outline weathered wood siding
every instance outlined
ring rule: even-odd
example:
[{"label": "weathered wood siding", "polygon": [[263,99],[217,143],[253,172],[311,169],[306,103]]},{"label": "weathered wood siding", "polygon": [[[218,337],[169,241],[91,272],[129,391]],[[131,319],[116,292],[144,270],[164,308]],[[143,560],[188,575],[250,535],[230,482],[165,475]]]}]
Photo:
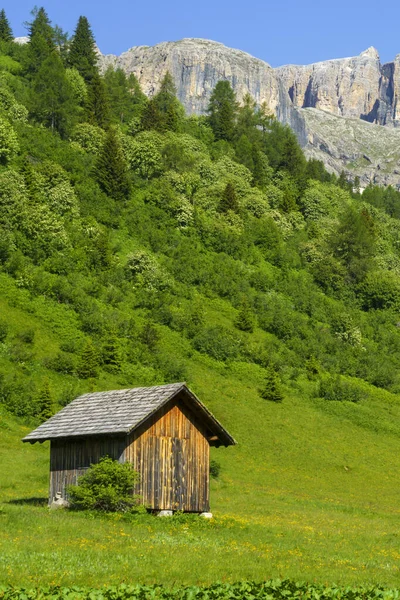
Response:
[{"label": "weathered wood siding", "polygon": [[191,412],[179,399],[168,404],[151,418],[140,428],[130,435],[125,454],[125,458],[133,463],[134,467],[140,474],[140,481],[136,492],[142,496],[145,504],[154,509],[178,510],[200,512],[209,510],[209,444],[207,440],[206,433]]},{"label": "weathered wood siding", "polygon": [[122,437],[116,437],[88,438],[84,440],[52,440],[50,454],[50,478],[49,503],[55,498],[57,492],[60,492],[63,498],[66,498],[66,487],[71,484],[76,484],[77,478],[85,472],[91,463],[98,463],[100,458],[107,455],[122,462],[126,445],[126,436]]},{"label": "weathered wood siding", "polygon": [[209,445],[206,432],[191,411],[178,398],[169,403],[129,436],[114,437],[106,436],[81,440],[55,440],[51,442],[49,503],[53,500],[58,492],[66,499],[66,487],[71,484],[76,484],[78,477],[83,474],[92,463],[97,463],[101,457],[107,455],[122,462],[129,460],[140,475],[140,482],[135,491],[149,508],[198,512],[209,511]]}]

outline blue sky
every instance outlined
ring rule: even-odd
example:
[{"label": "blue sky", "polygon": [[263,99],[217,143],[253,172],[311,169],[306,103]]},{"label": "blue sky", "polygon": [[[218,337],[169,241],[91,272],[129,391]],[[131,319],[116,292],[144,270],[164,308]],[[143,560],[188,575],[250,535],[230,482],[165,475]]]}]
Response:
[{"label": "blue sky", "polygon": [[[79,15],[83,14],[87,16],[91,24],[98,44],[102,52],[119,54],[133,45],[153,45],[162,41],[176,40],[186,37],[201,37],[219,41],[229,46],[241,49],[268,62],[273,66],[290,63],[303,64],[334,58],[356,55],[370,46],[376,46],[383,62],[391,61],[400,51],[400,1],[388,0],[382,5],[364,0],[337,0],[330,3],[306,0],[239,0],[204,0],[192,3],[188,0],[140,0],[135,2],[131,0],[49,0],[43,4],[53,22],[72,34]],[[23,0],[3,0],[0,6],[4,7],[16,36],[27,34],[22,22],[29,20],[34,2]]]}]

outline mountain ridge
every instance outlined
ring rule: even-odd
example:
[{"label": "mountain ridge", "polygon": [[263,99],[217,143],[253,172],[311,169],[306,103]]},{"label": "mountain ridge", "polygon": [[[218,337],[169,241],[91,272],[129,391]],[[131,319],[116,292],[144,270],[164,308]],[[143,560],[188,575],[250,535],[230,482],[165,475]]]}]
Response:
[{"label": "mountain ridge", "polygon": [[[231,83],[240,103],[248,92],[260,106],[264,102],[268,108],[281,122],[289,125],[295,132],[307,156],[318,156],[330,170],[339,174],[343,169],[350,180],[359,175],[363,188],[370,183],[400,187],[400,179],[396,171],[400,171],[400,152],[387,163],[382,156],[380,162],[373,161],[364,165],[362,159],[364,155],[375,154],[374,146],[383,147],[387,138],[390,146],[392,137],[386,131],[400,129],[400,54],[391,62],[381,65],[378,51],[372,46],[355,57],[333,59],[305,65],[289,65],[273,68],[265,61],[240,50],[227,47],[223,43],[201,38],[184,38],[177,41],[160,43],[153,46],[134,46],[119,56],[99,53],[101,69],[121,67],[126,73],[134,73],[146,95],[153,96],[158,90],[165,72],[170,71],[177,89],[177,95],[188,114],[205,114],[212,91],[219,79],[226,79]],[[361,145],[349,156],[336,146],[333,139],[326,139],[327,131],[322,135],[320,126],[315,131],[307,113],[303,113],[308,107],[339,117],[361,121],[362,137],[367,145]],[[349,127],[347,140],[345,135],[344,145],[353,146],[353,128]],[[376,126],[374,130],[364,126],[365,121]],[[338,128],[343,130],[342,124],[338,122]]]}]

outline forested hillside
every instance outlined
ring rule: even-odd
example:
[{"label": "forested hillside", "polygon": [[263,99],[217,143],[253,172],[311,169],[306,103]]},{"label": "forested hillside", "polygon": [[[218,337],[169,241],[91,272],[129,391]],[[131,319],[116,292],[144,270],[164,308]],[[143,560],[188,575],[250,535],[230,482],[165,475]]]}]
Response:
[{"label": "forested hillside", "polygon": [[193,364],[245,381],[266,400],[281,400],[291,393],[334,401],[362,401],[380,387],[396,394],[400,389],[400,335],[398,311],[400,300],[400,194],[392,189],[368,188],[362,195],[342,177],[330,176],[319,161],[306,161],[292,132],[248,98],[239,106],[228,82],[222,81],[215,87],[206,117],[187,117],[176,98],[172,79],[167,74],[158,93],[150,99],[143,94],[134,76],[127,78],[121,70],[99,73],[94,38],[86,17],[81,17],[71,39],[58,27],[53,27],[43,7],[33,12],[27,45],[16,44],[4,10],[0,18],[0,401],[9,413],[43,420],[82,391],[187,380],[191,384]]}]

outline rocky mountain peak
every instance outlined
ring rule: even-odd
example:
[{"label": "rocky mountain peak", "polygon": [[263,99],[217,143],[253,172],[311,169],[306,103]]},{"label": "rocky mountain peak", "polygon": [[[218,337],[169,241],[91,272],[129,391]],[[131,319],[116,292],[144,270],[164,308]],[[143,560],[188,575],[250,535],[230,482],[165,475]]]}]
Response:
[{"label": "rocky mountain peak", "polygon": [[369,48],[364,51],[359,55],[362,57],[367,57],[376,60],[380,61],[380,57],[378,52],[376,48],[372,46],[369,47]]}]

